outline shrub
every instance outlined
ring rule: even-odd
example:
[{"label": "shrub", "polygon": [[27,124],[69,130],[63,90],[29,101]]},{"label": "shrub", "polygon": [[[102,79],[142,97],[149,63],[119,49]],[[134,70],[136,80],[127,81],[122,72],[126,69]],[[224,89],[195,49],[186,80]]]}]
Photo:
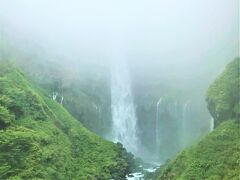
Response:
[{"label": "shrub", "polygon": [[12,122],[14,118],[14,116],[9,113],[9,112],[5,107],[1,106],[0,107],[0,129],[3,129],[9,126],[10,126],[10,125]]}]

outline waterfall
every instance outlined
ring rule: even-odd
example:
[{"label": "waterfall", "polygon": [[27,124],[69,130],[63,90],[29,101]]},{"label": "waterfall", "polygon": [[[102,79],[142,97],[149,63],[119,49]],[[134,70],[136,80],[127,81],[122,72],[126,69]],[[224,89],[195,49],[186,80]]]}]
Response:
[{"label": "waterfall", "polygon": [[56,100],[56,99],[58,95],[58,93],[57,92],[53,92],[52,99],[55,100]]},{"label": "waterfall", "polygon": [[62,95],[61,98],[60,104],[62,105],[64,100],[64,97]]},{"label": "waterfall", "polygon": [[214,129],[214,120],[213,116],[210,120],[210,131],[211,133]]},{"label": "waterfall", "polygon": [[186,130],[186,123],[187,119],[188,107],[188,103],[189,102],[185,103],[183,107],[182,122],[182,131],[185,132]]},{"label": "waterfall", "polygon": [[160,154],[159,149],[159,144],[160,146],[159,141],[159,107],[162,101],[162,98],[160,98],[157,103],[156,112],[156,125],[155,129],[156,127],[155,132],[156,136],[155,134],[156,142],[156,151],[157,159],[159,159],[159,152]]},{"label": "waterfall", "polygon": [[181,139],[180,143],[181,141],[181,146],[182,148],[186,147],[187,143],[187,139],[188,135],[187,133],[188,131],[187,126],[189,122],[188,120],[189,120],[188,114],[189,112],[189,105],[190,101],[188,101],[184,104],[183,108],[182,117],[182,122],[181,133],[180,137]]},{"label": "waterfall", "polygon": [[136,155],[138,151],[137,125],[137,121],[131,88],[131,83],[129,74],[126,62],[122,61],[116,61],[112,64],[111,73],[111,88],[112,118],[113,124],[112,122],[112,127],[113,141],[122,143],[125,148]]}]

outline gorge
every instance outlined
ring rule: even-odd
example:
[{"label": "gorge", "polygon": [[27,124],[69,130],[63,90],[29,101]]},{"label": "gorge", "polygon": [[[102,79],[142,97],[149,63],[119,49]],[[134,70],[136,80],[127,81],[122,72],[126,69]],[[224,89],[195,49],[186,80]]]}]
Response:
[{"label": "gorge", "polygon": [[24,0],[0,1],[0,180],[7,180],[139,180],[196,180],[200,179],[213,180],[239,180],[240,138],[239,130],[240,110],[240,69],[239,46],[239,3],[235,0],[207,0],[159,1],[155,0],[143,1],[133,0],[129,1],[95,0],[84,1],[74,0],[69,1],[45,0],[38,1]]}]

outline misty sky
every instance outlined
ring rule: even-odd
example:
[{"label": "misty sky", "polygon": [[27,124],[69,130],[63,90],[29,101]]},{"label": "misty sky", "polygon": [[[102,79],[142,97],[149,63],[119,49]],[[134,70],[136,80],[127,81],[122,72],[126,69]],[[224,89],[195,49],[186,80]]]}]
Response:
[{"label": "misty sky", "polygon": [[69,61],[86,62],[103,64],[115,59],[126,59],[131,64],[133,68],[143,72],[146,71],[165,71],[170,73],[174,71],[176,76],[178,72],[193,74],[196,69],[211,71],[212,65],[219,64],[220,68],[225,63],[237,56],[239,52],[238,47],[239,37],[238,0],[129,0],[86,0],[88,1],[79,0],[0,0],[0,28],[7,32],[8,35],[16,39],[20,42],[20,46],[24,46],[24,42],[28,42],[39,45],[51,52],[64,57]]}]

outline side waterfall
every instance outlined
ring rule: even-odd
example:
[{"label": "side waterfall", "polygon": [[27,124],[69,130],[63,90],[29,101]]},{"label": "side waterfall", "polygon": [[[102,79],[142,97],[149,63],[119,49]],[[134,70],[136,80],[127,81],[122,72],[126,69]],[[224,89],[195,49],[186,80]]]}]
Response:
[{"label": "side waterfall", "polygon": [[159,149],[160,144],[159,131],[159,107],[162,101],[162,98],[160,98],[157,103],[156,116],[156,128],[155,126],[156,130],[155,129],[156,136],[155,134],[156,140],[156,154],[158,160],[159,158],[159,152],[160,154]]},{"label": "side waterfall", "polygon": [[137,125],[137,121],[134,103],[131,88],[131,83],[129,74],[126,62],[122,61],[116,61],[112,64],[111,81],[111,94],[112,122],[113,120],[112,127],[113,141],[122,143],[126,149],[136,155],[138,151]]},{"label": "side waterfall", "polygon": [[181,135],[178,137],[181,137],[181,146],[182,148],[186,147],[187,143],[186,137],[187,139],[188,135],[188,127],[189,119],[188,115],[189,111],[189,105],[190,101],[188,101],[184,104],[183,108],[182,117],[182,124]]},{"label": "side waterfall", "polygon": [[214,130],[214,119],[213,116],[210,120],[210,132]]}]

